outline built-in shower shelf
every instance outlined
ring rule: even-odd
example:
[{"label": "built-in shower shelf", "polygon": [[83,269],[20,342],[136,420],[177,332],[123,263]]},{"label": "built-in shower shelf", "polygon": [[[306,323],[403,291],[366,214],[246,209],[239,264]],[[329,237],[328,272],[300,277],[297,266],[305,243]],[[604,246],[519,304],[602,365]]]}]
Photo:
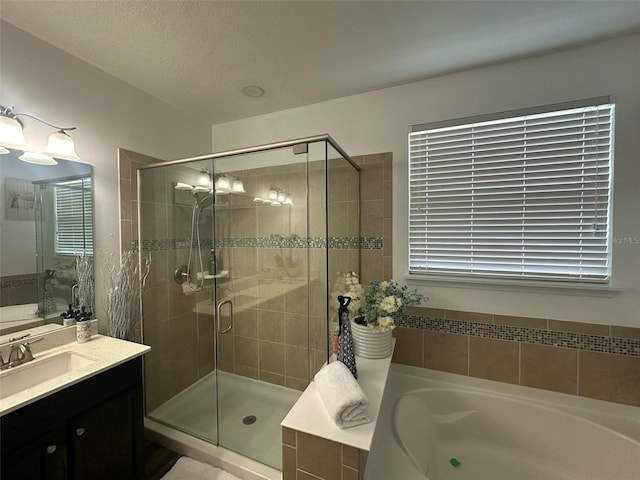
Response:
[{"label": "built-in shower shelf", "polygon": [[213,275],[208,272],[197,272],[197,279],[200,280],[204,279],[205,280],[221,278],[225,278],[229,276],[229,271],[225,270],[222,270],[222,271],[214,275]]}]

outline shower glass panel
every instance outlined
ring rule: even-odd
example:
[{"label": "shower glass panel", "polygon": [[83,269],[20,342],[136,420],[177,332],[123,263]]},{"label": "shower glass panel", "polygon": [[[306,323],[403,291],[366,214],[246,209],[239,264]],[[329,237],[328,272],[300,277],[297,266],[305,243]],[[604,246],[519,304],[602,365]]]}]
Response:
[{"label": "shower glass panel", "polygon": [[[143,342],[153,347],[145,362],[146,414],[154,420],[279,469],[281,464],[280,422],[329,355],[327,303],[329,279],[338,272],[329,272],[329,264],[357,271],[357,169],[323,137],[283,143],[144,167],[139,172],[139,238],[141,254],[151,258],[151,270],[143,297]],[[348,208],[349,192],[326,190],[332,177],[344,189],[355,188],[355,208]],[[328,212],[336,210],[335,226]],[[341,249],[335,260],[330,250]],[[356,182],[346,180],[355,175]]]}]

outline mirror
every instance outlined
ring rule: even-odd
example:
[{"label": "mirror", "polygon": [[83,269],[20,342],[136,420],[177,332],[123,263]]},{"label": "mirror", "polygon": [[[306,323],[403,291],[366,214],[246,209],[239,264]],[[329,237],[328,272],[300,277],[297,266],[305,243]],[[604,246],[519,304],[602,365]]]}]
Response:
[{"label": "mirror", "polygon": [[56,165],[40,165],[27,163],[19,159],[20,152],[11,152],[0,156],[0,341],[17,336],[17,332],[36,334],[60,328],[63,322],[60,314],[66,311],[69,304],[90,308],[94,305],[93,282],[93,209],[92,167],[86,164],[58,159]]}]

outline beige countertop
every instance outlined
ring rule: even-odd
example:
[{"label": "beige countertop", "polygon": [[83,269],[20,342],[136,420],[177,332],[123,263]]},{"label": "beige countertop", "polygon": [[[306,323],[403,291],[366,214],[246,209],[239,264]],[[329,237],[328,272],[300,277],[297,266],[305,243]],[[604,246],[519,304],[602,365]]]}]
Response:
[{"label": "beige countertop", "polygon": [[[56,392],[89,378],[136,357],[140,356],[149,351],[151,347],[144,345],[95,334],[89,342],[82,344],[75,342],[68,343],[33,354],[35,359],[31,362],[0,372],[0,415],[6,414]],[[14,374],[20,371],[30,369],[40,361],[67,352],[71,352],[92,360],[89,364],[83,367],[55,377],[5,397],[2,396],[2,380],[5,376]]]}]

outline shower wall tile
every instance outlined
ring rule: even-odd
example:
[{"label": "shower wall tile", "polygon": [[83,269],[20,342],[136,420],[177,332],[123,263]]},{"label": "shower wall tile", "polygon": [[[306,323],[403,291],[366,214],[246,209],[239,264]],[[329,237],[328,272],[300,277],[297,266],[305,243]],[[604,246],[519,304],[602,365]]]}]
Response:
[{"label": "shower wall tile", "polygon": [[309,374],[309,362],[308,349],[305,347],[299,347],[287,345],[285,348],[285,374],[288,378],[291,377],[298,379],[307,379]]},{"label": "shower wall tile", "polygon": [[259,367],[262,373],[263,372],[275,373],[281,375],[285,375],[285,351],[284,344],[264,341],[259,341]]},{"label": "shower wall tile", "polygon": [[259,370],[259,380],[269,383],[282,386],[286,386],[286,377],[281,374],[272,373],[264,370]]},{"label": "shower wall tile", "polygon": [[159,219],[167,219],[167,212],[168,208],[167,204],[159,203],[152,203],[143,201],[140,206],[143,231],[142,240],[164,240],[169,238],[166,220],[156,220]]},{"label": "shower wall tile", "polygon": [[[235,350],[235,358],[233,358],[233,351],[232,351],[220,357],[226,361],[235,361],[236,364],[248,367],[257,368],[259,367],[259,343],[258,339],[236,336],[233,339],[233,350]],[[220,340],[221,347],[224,342],[221,338]]]},{"label": "shower wall tile", "polygon": [[234,314],[234,334],[240,336],[252,338],[258,338],[258,310],[254,308],[242,308]]},{"label": "shower wall tile", "polygon": [[[286,376],[285,379],[285,387],[301,391],[305,390],[309,384],[309,379],[299,379],[294,377]],[[308,371],[307,374],[308,376]]]},{"label": "shower wall tile", "polygon": [[169,318],[169,326],[170,346],[174,346],[177,348],[182,348],[187,345],[193,345],[197,342],[198,336],[198,327],[197,316],[191,312],[190,312]]},{"label": "shower wall tile", "polygon": [[[222,365],[222,363],[228,363],[233,364],[236,360],[235,356],[236,351],[235,344],[236,343],[234,337],[230,335],[222,335],[218,337],[218,359]],[[245,365],[253,366],[246,360]],[[243,348],[242,352],[249,349]]]},{"label": "shower wall tile", "polygon": [[271,342],[284,343],[284,312],[265,310],[258,310],[258,323],[259,339],[269,341]]},{"label": "shower wall tile", "polygon": [[197,348],[197,344],[188,344],[180,347],[176,346],[172,343],[168,352],[171,358],[170,369],[170,377],[173,384],[173,391],[174,395],[193,383],[198,380],[198,367],[199,361]]},{"label": "shower wall tile", "polygon": [[165,289],[168,294],[168,307],[169,317],[183,314],[185,312],[191,312],[196,310],[196,303],[193,295],[189,296],[184,295],[179,285],[175,284],[174,285]]},{"label": "shower wall tile", "polygon": [[170,367],[170,360],[167,354],[156,361],[149,360],[145,354],[145,380],[146,406],[147,412],[152,411],[172,396],[172,389],[171,382],[166,381]]},{"label": "shower wall tile", "polygon": [[197,336],[198,340],[206,338],[212,337],[214,333],[214,324],[215,320],[214,315],[202,313],[198,313],[196,316],[197,322]]},{"label": "shower wall tile", "polygon": [[214,342],[215,342],[213,334],[206,337],[202,337],[198,339],[197,349],[198,355],[198,378],[201,378],[212,372],[215,368]]},{"label": "shower wall tile", "polygon": [[169,320],[169,292],[167,286],[147,288],[143,295],[142,303],[144,315],[144,319],[145,327],[150,326],[165,321]]},{"label": "shower wall tile", "polygon": [[256,368],[248,367],[238,364],[236,364],[235,369],[235,374],[250,378],[257,379],[255,380],[259,379],[259,370]]},{"label": "shower wall tile", "polygon": [[170,339],[169,332],[169,323],[167,319],[166,321],[153,324],[144,324],[144,343],[148,345],[153,345],[153,348],[145,355],[145,359],[152,363],[161,361],[159,359],[166,357],[169,350]]},{"label": "shower wall tile", "polygon": [[285,315],[285,344],[295,346],[306,348],[309,344],[309,326],[310,320],[308,315],[296,314],[287,312]]}]

